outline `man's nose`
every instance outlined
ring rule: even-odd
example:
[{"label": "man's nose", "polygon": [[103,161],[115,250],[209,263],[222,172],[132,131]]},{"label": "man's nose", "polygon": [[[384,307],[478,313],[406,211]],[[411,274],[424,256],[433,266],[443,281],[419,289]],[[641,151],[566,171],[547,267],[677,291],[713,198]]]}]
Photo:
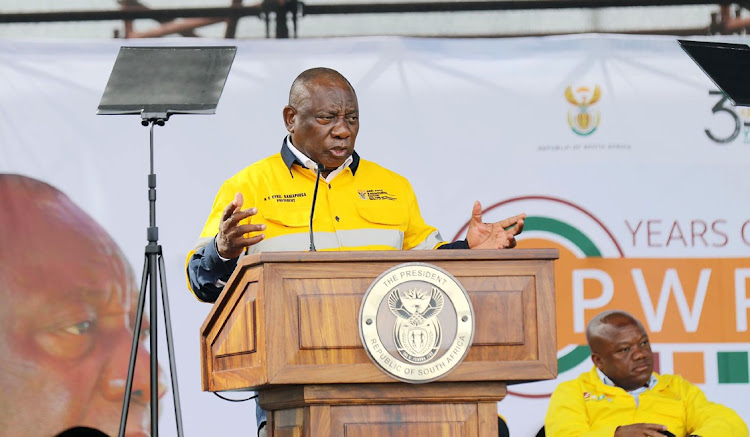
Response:
[{"label": "man's nose", "polygon": [[641,346],[635,346],[633,350],[633,360],[639,360],[643,359],[646,355],[646,353],[645,349]]},{"label": "man's nose", "polygon": [[337,138],[348,138],[351,134],[351,129],[345,117],[336,117],[334,121],[334,125],[332,131],[332,135]]},{"label": "man's nose", "polygon": [[[123,341],[114,351],[103,375],[102,390],[105,398],[112,401],[121,402],[124,397],[130,360],[131,343]],[[136,362],[134,368],[131,392],[131,401],[139,403],[147,403],[150,399],[150,352],[139,342]],[[166,387],[162,380],[162,372],[159,366],[157,392],[160,399],[166,391]]]}]

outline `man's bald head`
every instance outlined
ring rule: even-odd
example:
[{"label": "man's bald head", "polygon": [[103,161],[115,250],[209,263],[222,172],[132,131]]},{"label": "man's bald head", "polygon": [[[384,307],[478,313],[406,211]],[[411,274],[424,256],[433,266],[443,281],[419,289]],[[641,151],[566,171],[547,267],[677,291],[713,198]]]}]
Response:
[{"label": "man's bald head", "polygon": [[2,252],[0,259],[4,264],[9,260],[16,258],[23,252],[30,253],[59,248],[59,240],[50,240],[50,230],[56,235],[69,234],[71,238],[88,239],[102,255],[120,255],[119,250],[114,242],[102,227],[58,189],[40,180],[17,174],[0,174],[0,205],[4,205],[0,218],[0,240],[5,248],[14,248]]},{"label": "man's bald head", "polygon": [[591,357],[595,366],[617,386],[629,391],[642,387],[647,383],[654,369],[654,359],[648,335],[640,322],[630,314],[624,311],[615,310],[601,313],[594,317],[587,326],[586,336],[591,352]]},{"label": "man's bald head", "polygon": [[321,173],[325,178],[333,170],[345,164],[354,152],[355,141],[359,130],[359,111],[356,93],[350,83],[338,72],[332,69],[319,67],[304,71],[295,79],[290,90],[289,104],[284,107],[282,114],[285,126],[290,135],[291,144],[300,152],[315,163],[324,167]]},{"label": "man's bald head", "polygon": [[323,67],[316,67],[304,71],[298,75],[296,79],[292,83],[289,94],[289,106],[298,107],[302,105],[304,101],[308,99],[310,95],[310,88],[311,84],[321,81],[326,81],[332,83],[340,82],[346,84],[356,96],[354,89],[350,82],[340,73],[334,69]]},{"label": "man's bald head", "polygon": [[603,342],[612,342],[613,334],[622,328],[628,326],[633,325],[638,327],[645,332],[641,323],[633,315],[621,310],[612,310],[603,312],[597,315],[589,322],[586,332],[586,338],[590,348],[594,353],[598,353],[601,349]]}]

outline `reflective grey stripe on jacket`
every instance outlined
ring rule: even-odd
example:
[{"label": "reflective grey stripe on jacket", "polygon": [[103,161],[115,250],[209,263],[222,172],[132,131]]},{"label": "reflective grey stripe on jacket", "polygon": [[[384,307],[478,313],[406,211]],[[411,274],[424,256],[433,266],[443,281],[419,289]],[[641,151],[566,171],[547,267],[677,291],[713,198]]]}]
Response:
[{"label": "reflective grey stripe on jacket", "polygon": [[[356,230],[343,230],[335,232],[315,232],[313,236],[316,250],[325,250],[345,248],[352,248],[359,249],[371,246],[374,251],[385,246],[396,250],[402,250],[404,236],[403,231],[387,229],[358,229]],[[283,235],[264,240],[248,248],[248,253],[258,253],[266,251],[307,251],[310,247],[310,233],[296,233]],[[423,242],[413,249],[418,250],[430,250],[443,241],[439,234],[436,230],[428,236]]]}]

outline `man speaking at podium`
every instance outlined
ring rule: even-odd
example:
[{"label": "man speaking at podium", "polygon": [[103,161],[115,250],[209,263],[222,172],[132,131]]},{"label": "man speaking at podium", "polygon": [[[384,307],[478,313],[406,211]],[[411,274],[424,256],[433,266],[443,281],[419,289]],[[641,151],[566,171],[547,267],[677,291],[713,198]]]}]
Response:
[{"label": "man speaking at podium", "polygon": [[[187,257],[187,275],[191,291],[202,301],[215,302],[242,254],[272,251],[344,250],[425,250],[451,248],[494,249],[513,248],[516,244],[515,237],[523,230],[524,213],[495,223],[483,223],[481,205],[475,201],[466,240],[446,243],[437,230],[422,219],[414,192],[405,178],[361,157],[353,150],[359,127],[359,114],[356,93],[347,79],[335,70],[324,68],[312,68],[301,73],[291,85],[288,104],[283,108],[283,118],[288,134],[283,141],[280,152],[247,167],[224,182],[216,196],[212,209],[197,244]],[[262,415],[257,422],[262,425]]]}]

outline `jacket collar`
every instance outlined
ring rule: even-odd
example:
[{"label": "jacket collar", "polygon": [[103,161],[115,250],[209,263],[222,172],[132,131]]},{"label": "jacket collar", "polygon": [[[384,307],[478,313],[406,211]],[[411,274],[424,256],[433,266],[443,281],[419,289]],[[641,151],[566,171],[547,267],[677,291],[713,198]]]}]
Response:
[{"label": "jacket collar", "polygon": [[[287,145],[286,136],[282,141],[282,145],[280,153],[283,161],[286,166],[289,170],[291,175],[291,169],[292,165],[296,164],[304,168],[304,164],[299,161],[294,154]],[[348,166],[351,170],[353,175],[356,174],[357,169],[360,162],[360,158],[356,151],[353,151],[352,156],[352,163]]]},{"label": "jacket collar", "polygon": [[[603,393],[612,394],[628,394],[625,390],[619,387],[608,385],[603,382],[599,376],[597,367],[592,365],[592,369],[588,372],[584,373],[584,379],[590,384],[594,386]],[[649,389],[654,392],[664,390],[669,385],[672,380],[672,375],[661,375],[655,372],[651,376],[656,379],[656,384]]]}]

